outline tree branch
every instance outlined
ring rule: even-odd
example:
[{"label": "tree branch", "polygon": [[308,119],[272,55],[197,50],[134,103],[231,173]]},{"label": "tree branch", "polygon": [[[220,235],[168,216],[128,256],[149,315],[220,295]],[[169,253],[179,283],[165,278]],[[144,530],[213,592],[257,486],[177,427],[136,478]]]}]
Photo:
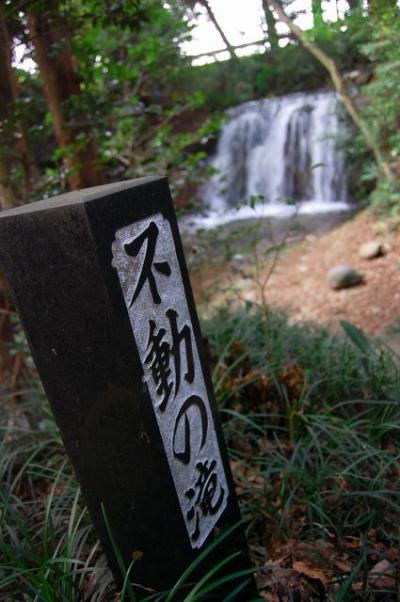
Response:
[{"label": "tree branch", "polygon": [[348,113],[362,134],[368,147],[369,147],[373,154],[377,163],[380,174],[390,180],[395,177],[389,165],[380,148],[379,144],[364,118],[360,114],[353,100],[346,90],[344,82],[335,62],[313,42],[308,39],[304,31],[291,20],[285,13],[278,0],[267,0],[278,16],[280,20],[286,24],[289,29],[293,34],[301,43],[325,68],[329,74],[336,90]]}]

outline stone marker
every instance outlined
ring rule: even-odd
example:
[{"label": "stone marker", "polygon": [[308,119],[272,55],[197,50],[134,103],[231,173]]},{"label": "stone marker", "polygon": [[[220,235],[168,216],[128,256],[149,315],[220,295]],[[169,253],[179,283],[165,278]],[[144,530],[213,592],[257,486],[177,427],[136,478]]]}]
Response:
[{"label": "stone marker", "polygon": [[[152,177],[79,191],[0,213],[0,265],[8,277],[41,379],[115,578],[120,585],[122,579],[104,521],[102,504],[118,547],[128,568],[133,556],[142,558],[135,563],[132,578],[134,584],[159,591],[170,588],[193,560],[222,531],[239,522],[240,517],[207,368],[198,323],[171,198],[166,178]],[[201,565],[192,581],[208,571],[216,562],[238,550],[241,554],[223,570],[228,573],[249,567],[243,535],[240,527]],[[248,588],[234,600],[249,600],[254,591],[252,579]]]}]

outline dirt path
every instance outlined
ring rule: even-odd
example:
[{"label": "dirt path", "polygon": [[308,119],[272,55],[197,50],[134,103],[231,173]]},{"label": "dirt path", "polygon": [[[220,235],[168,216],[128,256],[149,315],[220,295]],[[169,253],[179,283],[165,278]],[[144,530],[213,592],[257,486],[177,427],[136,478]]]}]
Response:
[{"label": "dirt path", "polygon": [[[294,321],[310,321],[322,324],[330,324],[334,329],[341,320],[349,320],[370,335],[378,335],[389,328],[394,329],[396,321],[400,322],[400,234],[391,232],[367,212],[362,212],[330,232],[319,237],[309,236],[288,249],[277,264],[269,281],[267,291],[267,300],[271,306],[286,310]],[[227,264],[218,264],[210,268],[201,270],[192,278],[197,302],[215,305],[226,299],[227,291],[237,288],[239,298],[256,301],[258,294],[249,258],[234,259]],[[327,274],[331,268],[341,264],[350,265],[363,274],[366,284],[338,291],[331,290],[327,281]],[[370,261],[359,257],[360,245],[371,240],[381,240],[389,251],[383,256]],[[264,270],[270,269],[267,263]]]}]

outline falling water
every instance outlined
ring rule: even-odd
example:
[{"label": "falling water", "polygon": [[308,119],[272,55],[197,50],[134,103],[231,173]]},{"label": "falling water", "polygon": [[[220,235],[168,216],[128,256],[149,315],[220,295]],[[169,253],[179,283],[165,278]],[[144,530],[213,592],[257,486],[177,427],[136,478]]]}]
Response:
[{"label": "falling water", "polygon": [[[286,215],[293,211],[293,205],[297,206],[296,210],[305,213],[314,213],[323,211],[342,210],[348,207],[348,197],[344,156],[337,147],[337,139],[344,127],[339,117],[337,96],[332,92],[300,93],[272,99],[248,102],[230,110],[227,115],[229,119],[221,132],[216,154],[210,163],[216,171],[203,190],[203,198],[208,209],[210,225],[249,215],[249,200],[256,198],[262,201],[263,211],[269,215]],[[237,214],[233,208],[243,205]]]}]

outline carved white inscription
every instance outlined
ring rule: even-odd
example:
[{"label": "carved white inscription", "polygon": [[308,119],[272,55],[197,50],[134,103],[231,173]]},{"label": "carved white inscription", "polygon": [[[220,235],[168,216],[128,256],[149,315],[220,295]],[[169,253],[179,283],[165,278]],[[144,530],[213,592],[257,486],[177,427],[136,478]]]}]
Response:
[{"label": "carved white inscription", "polygon": [[143,379],[148,388],[192,548],[200,548],[227,506],[228,489],[208,397],[172,234],[169,223],[160,213],[117,230],[112,248],[113,256],[112,266],[117,270],[144,373]]}]

